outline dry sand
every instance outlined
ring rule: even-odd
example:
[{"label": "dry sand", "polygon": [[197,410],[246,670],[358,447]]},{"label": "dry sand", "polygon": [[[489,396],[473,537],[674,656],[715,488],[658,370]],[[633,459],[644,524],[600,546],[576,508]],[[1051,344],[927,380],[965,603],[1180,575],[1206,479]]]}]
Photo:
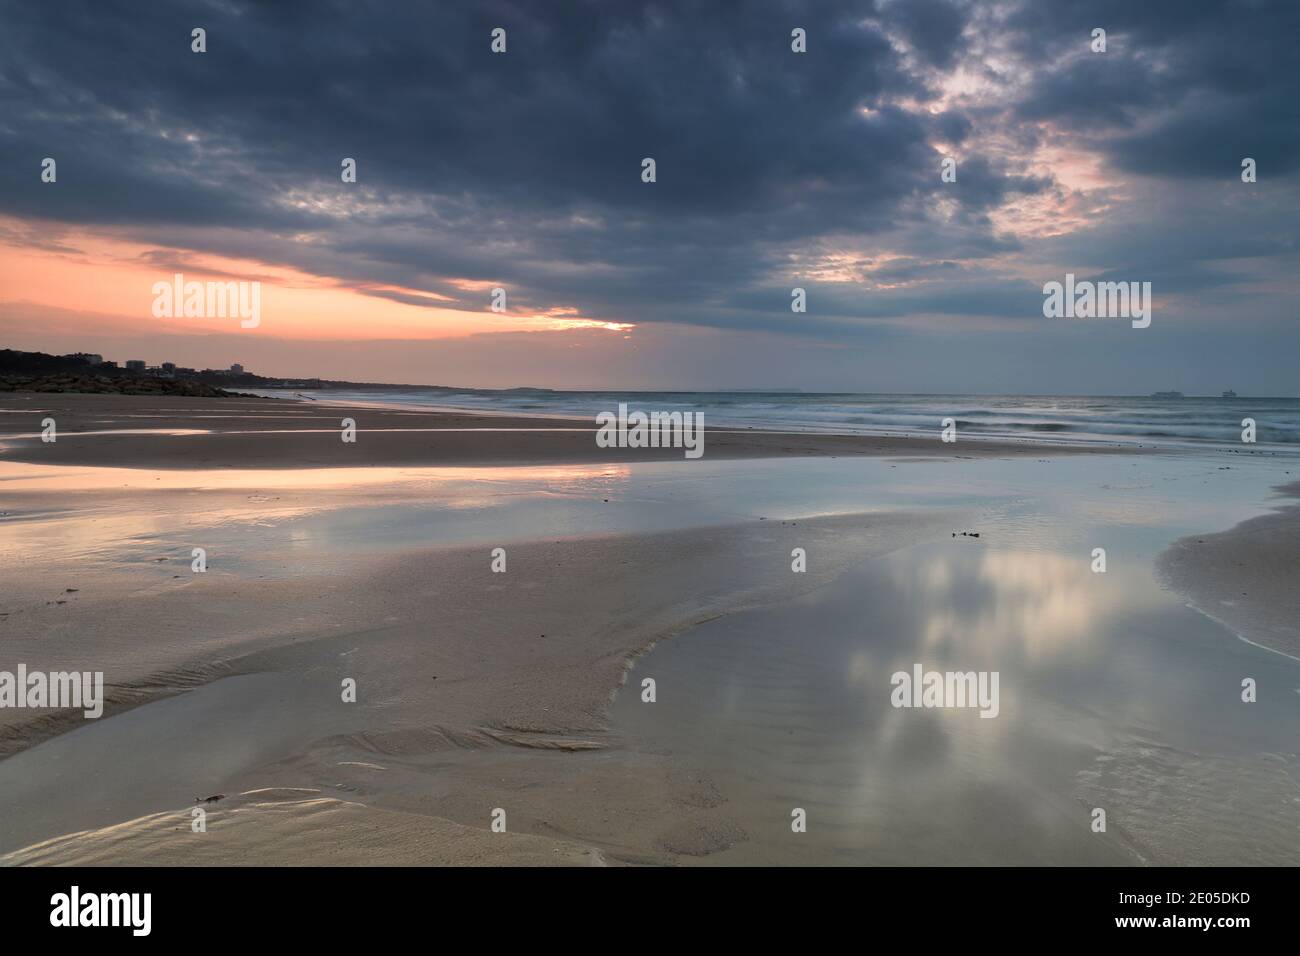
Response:
[{"label": "dry sand", "polygon": [[[1223,533],[1190,535],[1175,542],[1160,558],[1156,568],[1163,582],[1189,597],[1194,607],[1217,620],[1250,642],[1300,658],[1300,504],[1286,504],[1269,513],[1245,521]],[[1281,495],[1300,498],[1300,482],[1277,487]]]}]

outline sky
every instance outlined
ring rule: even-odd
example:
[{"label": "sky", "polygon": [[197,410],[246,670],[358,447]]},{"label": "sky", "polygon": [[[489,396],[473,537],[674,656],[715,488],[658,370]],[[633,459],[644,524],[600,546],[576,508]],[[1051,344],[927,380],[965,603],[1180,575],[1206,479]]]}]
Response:
[{"label": "sky", "polygon": [[[1210,393],[1300,395],[1300,65],[1300,4],[1290,0],[962,0],[432,3],[0,2],[0,347],[219,368],[237,362],[260,374],[455,386],[1085,394]],[[1151,282],[1153,309],[1148,329],[1117,318],[1045,318],[1043,285],[1069,275],[1092,281]],[[155,316],[155,283],[185,280],[260,283],[260,322],[252,329],[230,316]],[[806,312],[792,312],[792,288],[806,290]],[[206,30],[206,53],[192,51],[194,27]],[[1242,159],[1255,160],[1256,182],[1242,182]],[[343,182],[343,159],[356,160],[356,182]],[[655,159],[655,182],[643,182],[643,159]],[[505,30],[505,52],[493,52],[493,29]],[[806,53],[792,50],[794,29],[805,31]],[[55,181],[42,181],[44,159],[55,159]],[[505,290],[504,311],[492,311],[494,288]]]}]

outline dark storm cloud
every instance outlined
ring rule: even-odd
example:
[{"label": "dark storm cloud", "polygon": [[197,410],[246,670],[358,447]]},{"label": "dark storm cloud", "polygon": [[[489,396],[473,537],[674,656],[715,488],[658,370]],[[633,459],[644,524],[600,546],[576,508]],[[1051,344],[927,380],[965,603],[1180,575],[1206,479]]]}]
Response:
[{"label": "dark storm cloud", "polygon": [[[339,157],[357,156],[364,182],[384,191],[453,196],[465,192],[527,207],[600,208],[629,215],[712,215],[740,210],[811,181],[868,207],[885,204],[887,194],[869,184],[892,165],[916,160],[926,133],[923,123],[904,114],[861,123],[855,107],[909,86],[882,35],[837,13],[781,15],[777,5],[700,3],[668,7],[610,4],[372,5],[349,3],[175,7],[144,18],[135,4],[98,3],[54,8],[25,5],[7,15],[5,93],[16,112],[4,145],[81,157],[107,194],[84,214],[115,220],[133,208],[140,217],[189,222],[195,206],[241,219],[279,187],[336,181]],[[798,22],[812,33],[818,55],[798,58],[789,52],[789,25]],[[645,155],[654,155],[662,167],[659,188],[650,194],[636,176]],[[489,29],[498,24],[512,32],[510,53],[496,57],[488,52]],[[209,53],[190,54],[187,34],[198,23],[209,29]],[[209,182],[219,177],[218,195],[199,188],[186,201],[169,191]],[[6,202],[36,198],[9,185]],[[157,199],[139,194],[137,183],[158,185]],[[215,170],[208,166],[212,151],[231,151]],[[68,186],[87,178],[75,160]],[[193,131],[202,145],[179,138]]]},{"label": "dark storm cloud", "polygon": [[[984,143],[993,135],[1031,145],[1051,123],[1136,174],[1232,176],[1241,155],[1257,155],[1263,171],[1279,176],[1297,163],[1294,70],[1279,70],[1295,4],[1030,2],[1022,6],[919,0],[866,3],[721,2],[607,3],[141,3],[101,1],[57,4],[0,3],[0,214],[105,226],[165,247],[209,251],[298,267],[373,295],[422,305],[482,310],[486,296],[452,280],[502,283],[518,308],[570,307],[611,320],[771,329],[788,316],[788,281],[817,251],[902,254],[917,283],[865,294],[849,285],[818,298],[834,310],[796,325],[800,333],[833,334],[849,322],[927,312],[959,315],[1033,312],[1032,284],[981,263],[1023,250],[1020,241],[994,227],[994,215],[1012,202],[1061,192],[1050,176],[1028,174]],[[931,107],[944,78],[989,28],[988,12],[1030,80],[1010,99]],[[958,184],[939,183],[939,141],[963,148]],[[1075,56],[1099,24],[1112,31],[1109,59]],[[1158,238],[1130,248],[1133,268],[1164,268]],[[1075,251],[1104,269],[1119,265],[1083,236]],[[59,159],[58,188],[43,187],[37,176],[44,155]],[[359,184],[339,183],[339,161],[357,158]],[[507,28],[509,53],[489,52],[489,31]],[[640,182],[640,161],[650,155],[658,163],[658,183]],[[189,52],[193,26],[208,29],[208,53]],[[809,53],[790,52],[790,29],[807,30]]]},{"label": "dark storm cloud", "polygon": [[966,15],[959,5],[949,0],[895,0],[885,8],[892,22],[896,23],[906,40],[927,62],[940,67],[950,67],[960,51],[961,36],[966,20]]},{"label": "dark storm cloud", "polygon": [[[1171,178],[1222,177],[1248,155],[1264,162],[1273,176],[1300,170],[1300,73],[1295,66],[1294,47],[1300,32],[1300,4],[1282,0],[1061,0],[1023,5],[1007,20],[1019,52],[1044,66],[1042,77],[1017,109],[1025,119],[1049,119],[1067,129],[1119,133],[1102,146],[1120,170]],[[1108,30],[1108,52],[1085,55],[1093,27]]]},{"label": "dark storm cloud", "polygon": [[1032,121],[1049,120],[1067,127],[1092,131],[1119,128],[1127,129],[1149,113],[1149,109],[1172,96],[1172,91],[1159,89],[1152,79],[1149,66],[1140,62],[1097,54],[1083,59],[1065,70],[1045,74],[1017,108],[1020,118]]}]

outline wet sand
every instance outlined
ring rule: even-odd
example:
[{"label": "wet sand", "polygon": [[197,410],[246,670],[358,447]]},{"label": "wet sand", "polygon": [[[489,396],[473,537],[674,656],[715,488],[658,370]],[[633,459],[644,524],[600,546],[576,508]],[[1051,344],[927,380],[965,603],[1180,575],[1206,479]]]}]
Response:
[{"label": "wet sand", "polygon": [[[3,862],[317,862],[322,848],[347,861],[408,862],[412,839],[426,848],[425,861],[536,863],[535,841],[522,844],[517,858],[503,852],[455,854],[465,827],[487,829],[493,808],[506,809],[509,831],[553,839],[558,860],[572,863],[571,837],[607,862],[672,862],[678,853],[707,853],[728,845],[733,828],[707,781],[679,773],[668,761],[620,750],[607,734],[608,704],[632,659],[656,641],[720,614],[783,599],[825,583],[848,564],[922,538],[947,535],[951,515],[874,516],[509,544],[507,573],[492,574],[488,548],[421,550],[278,579],[158,573],[155,581],[126,587],[112,570],[80,574],[66,603],[6,599],[5,657],[45,669],[103,669],[110,686],[105,718],[90,722],[71,712],[0,711],[7,759],[0,761],[0,850],[14,851],[73,829],[86,832],[3,858]],[[193,800],[218,793],[233,801],[211,805],[209,834],[189,832]],[[310,799],[277,801],[273,812],[244,791],[307,787]],[[807,574],[790,574],[790,549],[797,543],[818,557]],[[339,684],[345,676],[357,680],[357,703],[342,703]],[[226,842],[217,823],[228,819],[249,837]],[[176,851],[171,840],[189,841],[197,856]],[[369,841],[350,850],[358,831]]]},{"label": "wet sand", "polygon": [[[1226,532],[1191,535],[1178,540],[1160,558],[1158,568],[1162,581],[1191,598],[1193,606],[1234,630],[1240,637],[1300,659],[1300,504],[1282,504],[1270,513],[1246,520]],[[1300,497],[1300,482],[1278,486],[1278,494],[1290,498]]]},{"label": "wet sand", "polygon": [[606,861],[591,847],[525,834],[493,833],[484,828],[458,825],[440,817],[375,809],[356,802],[321,796],[316,790],[268,788],[227,797],[220,807],[207,808],[206,832],[194,833],[191,812],[162,812],[96,831],[68,834],[1,857],[4,865],[151,866],[296,865],[330,866],[568,866],[601,865]]},{"label": "wet sand", "polygon": [[[775,608],[726,616],[694,628],[639,659],[613,708],[613,725],[637,752],[670,754],[679,766],[706,771],[746,838],[708,858],[722,864],[1060,866],[1300,865],[1300,807],[1293,798],[1300,765],[1299,663],[1242,643],[1156,586],[1143,566],[1095,575],[1077,553],[1055,551],[1049,542],[1009,544],[999,529],[978,541],[951,539],[909,547],[847,571],[836,582]],[[918,664],[941,671],[999,673],[999,712],[987,720],[975,709],[898,709],[891,705],[891,674]],[[631,691],[649,675],[659,684],[658,702],[647,706]],[[1259,681],[1259,701],[1247,705],[1237,697],[1245,674]],[[789,824],[794,807],[806,811],[807,831],[793,834]],[[1091,830],[1093,807],[1107,813],[1105,833]]]},{"label": "wet sand", "polygon": [[[307,468],[434,465],[529,465],[588,462],[623,462],[683,459],[683,449],[597,448],[595,423],[589,420],[494,416],[456,412],[434,412],[349,406],[285,399],[236,398],[212,399],[64,394],[0,395],[0,458],[44,464],[112,465],[143,468]],[[945,458],[1093,453],[1135,453],[1133,446],[1106,445],[1072,446],[977,440],[940,441],[938,420],[929,437],[866,436],[771,432],[705,427],[704,457],[726,459],[793,456],[901,455]],[[56,420],[59,439],[51,444],[40,441],[41,421],[48,416]],[[340,440],[342,419],[355,419],[358,439],[350,444]],[[148,434],[102,434],[129,430],[153,431]]]},{"label": "wet sand", "polygon": [[[671,864],[725,862],[907,862],[910,844],[945,862],[995,862],[1052,848],[1061,862],[1223,861],[1253,848],[1291,860],[1288,837],[1261,823],[1259,846],[1201,813],[1228,804],[1250,822],[1287,773],[1213,730],[1172,741],[1155,731],[1188,696],[1185,686],[1160,710],[1081,715],[1054,699],[1071,686],[1071,662],[1096,640],[1094,607],[1118,606],[1118,598],[1079,599],[1097,580],[1084,558],[1102,533],[1120,562],[1156,539],[1168,488],[1187,487],[1185,529],[1211,522],[1236,471],[1183,458],[1087,456],[1039,445],[709,432],[705,458],[752,457],[753,464],[603,464],[589,428],[569,422],[334,407],[266,400],[171,400],[42,395],[0,401],[0,434],[22,434],[47,413],[59,420],[60,442],[0,438],[0,529],[8,546],[0,621],[4,666],[105,671],[110,700],[100,721],[64,712],[0,711],[0,863],[262,863]],[[867,832],[906,840],[842,841],[867,856],[851,859],[818,840],[782,846],[789,813],[769,789],[793,766],[817,773],[803,800],[834,808],[846,788],[817,763],[851,768],[858,744],[826,752],[798,666],[781,669],[776,704],[750,715],[754,727],[774,720],[793,736],[746,768],[687,758],[698,741],[627,723],[639,686],[619,687],[638,660],[693,694],[692,707],[641,712],[688,717],[784,659],[757,639],[776,620],[778,638],[822,642],[835,633],[929,634],[941,649],[972,627],[1026,639],[1000,667],[1050,651],[1044,636],[1060,638],[1064,668],[1034,693],[1054,700],[1036,719],[1031,762],[965,800],[917,800],[950,792],[954,782],[936,770],[917,793],[870,781],[875,809],[894,806],[904,823],[879,815]],[[924,586],[971,577],[970,566],[905,556],[1032,544],[1018,563],[984,563],[972,593],[1014,592],[995,602],[1009,623],[992,626],[949,593],[932,602],[950,636],[934,635],[916,606],[920,586],[880,583],[881,559],[892,554]],[[1124,598],[1160,652],[1114,656],[1156,683],[1191,652],[1195,692],[1214,693],[1200,664],[1229,652],[1258,672],[1257,652],[1207,622],[1194,652],[1172,640],[1166,613],[1145,608],[1152,581]],[[892,772],[990,745],[972,737],[939,749],[936,724],[908,722]],[[1080,800],[1127,799],[1130,815],[1105,842],[1060,827]],[[523,460],[553,463],[552,478],[517,487],[470,466],[519,462],[521,435],[536,441]],[[678,678],[658,669],[665,638],[684,635],[687,651],[713,628],[718,667],[688,656]],[[1296,539],[1274,535],[1272,600],[1285,598]],[[1169,821],[1229,835],[1195,848],[1169,845]],[[935,842],[951,814],[977,823],[970,840]],[[1039,841],[997,836],[1032,809]],[[767,779],[745,787],[745,775],[781,752],[789,759]],[[191,832],[194,801],[222,793],[206,810],[208,832]],[[359,420],[357,445],[339,443],[335,415]],[[212,548],[208,573],[189,572],[190,545]],[[1029,599],[1046,624],[1026,631],[1015,603]],[[1127,682],[1116,706],[1130,709],[1152,691]],[[202,434],[73,435],[123,429],[187,430]],[[633,531],[576,533],[574,527],[608,527],[611,513]],[[491,547],[507,547],[508,572],[491,572]],[[791,574],[792,548],[808,551],[808,573]],[[1193,812],[1169,816],[1191,781]],[[877,656],[902,638],[882,634],[869,651]],[[356,703],[341,700],[343,679],[357,680]],[[507,832],[491,832],[493,811],[506,812]],[[422,467],[455,465],[464,482]],[[955,768],[966,785],[988,769]],[[984,531],[979,541],[951,536],[970,526]],[[1179,582],[1217,575],[1211,562]],[[1206,740],[1224,749],[1206,769]],[[1249,534],[1237,546],[1244,564],[1253,548]],[[1032,553],[1046,539],[1060,560]]]}]

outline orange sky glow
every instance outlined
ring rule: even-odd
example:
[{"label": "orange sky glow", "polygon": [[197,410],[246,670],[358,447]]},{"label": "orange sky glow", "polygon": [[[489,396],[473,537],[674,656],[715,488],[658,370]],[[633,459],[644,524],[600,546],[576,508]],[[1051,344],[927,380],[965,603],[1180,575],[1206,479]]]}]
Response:
[{"label": "orange sky glow", "polygon": [[[634,325],[583,316],[574,308],[560,304],[543,312],[489,311],[487,290],[493,284],[453,279],[460,288],[485,287],[483,311],[468,311],[438,306],[441,296],[421,290],[380,284],[352,286],[282,266],[185,250],[166,249],[89,230],[65,232],[48,248],[0,239],[0,298],[121,320],[117,331],[139,331],[146,326],[163,335],[236,330],[239,323],[235,318],[155,318],[152,312],[154,284],[182,271],[186,280],[257,281],[261,283],[261,322],[247,333],[285,339],[337,340],[358,339],[454,339],[487,332],[536,332],[588,329],[628,332]],[[30,233],[32,223],[23,223],[21,232],[13,220],[0,220],[0,236]],[[395,293],[427,301],[429,305],[408,304],[366,292]],[[149,257],[178,259],[183,266],[161,265]]]}]

